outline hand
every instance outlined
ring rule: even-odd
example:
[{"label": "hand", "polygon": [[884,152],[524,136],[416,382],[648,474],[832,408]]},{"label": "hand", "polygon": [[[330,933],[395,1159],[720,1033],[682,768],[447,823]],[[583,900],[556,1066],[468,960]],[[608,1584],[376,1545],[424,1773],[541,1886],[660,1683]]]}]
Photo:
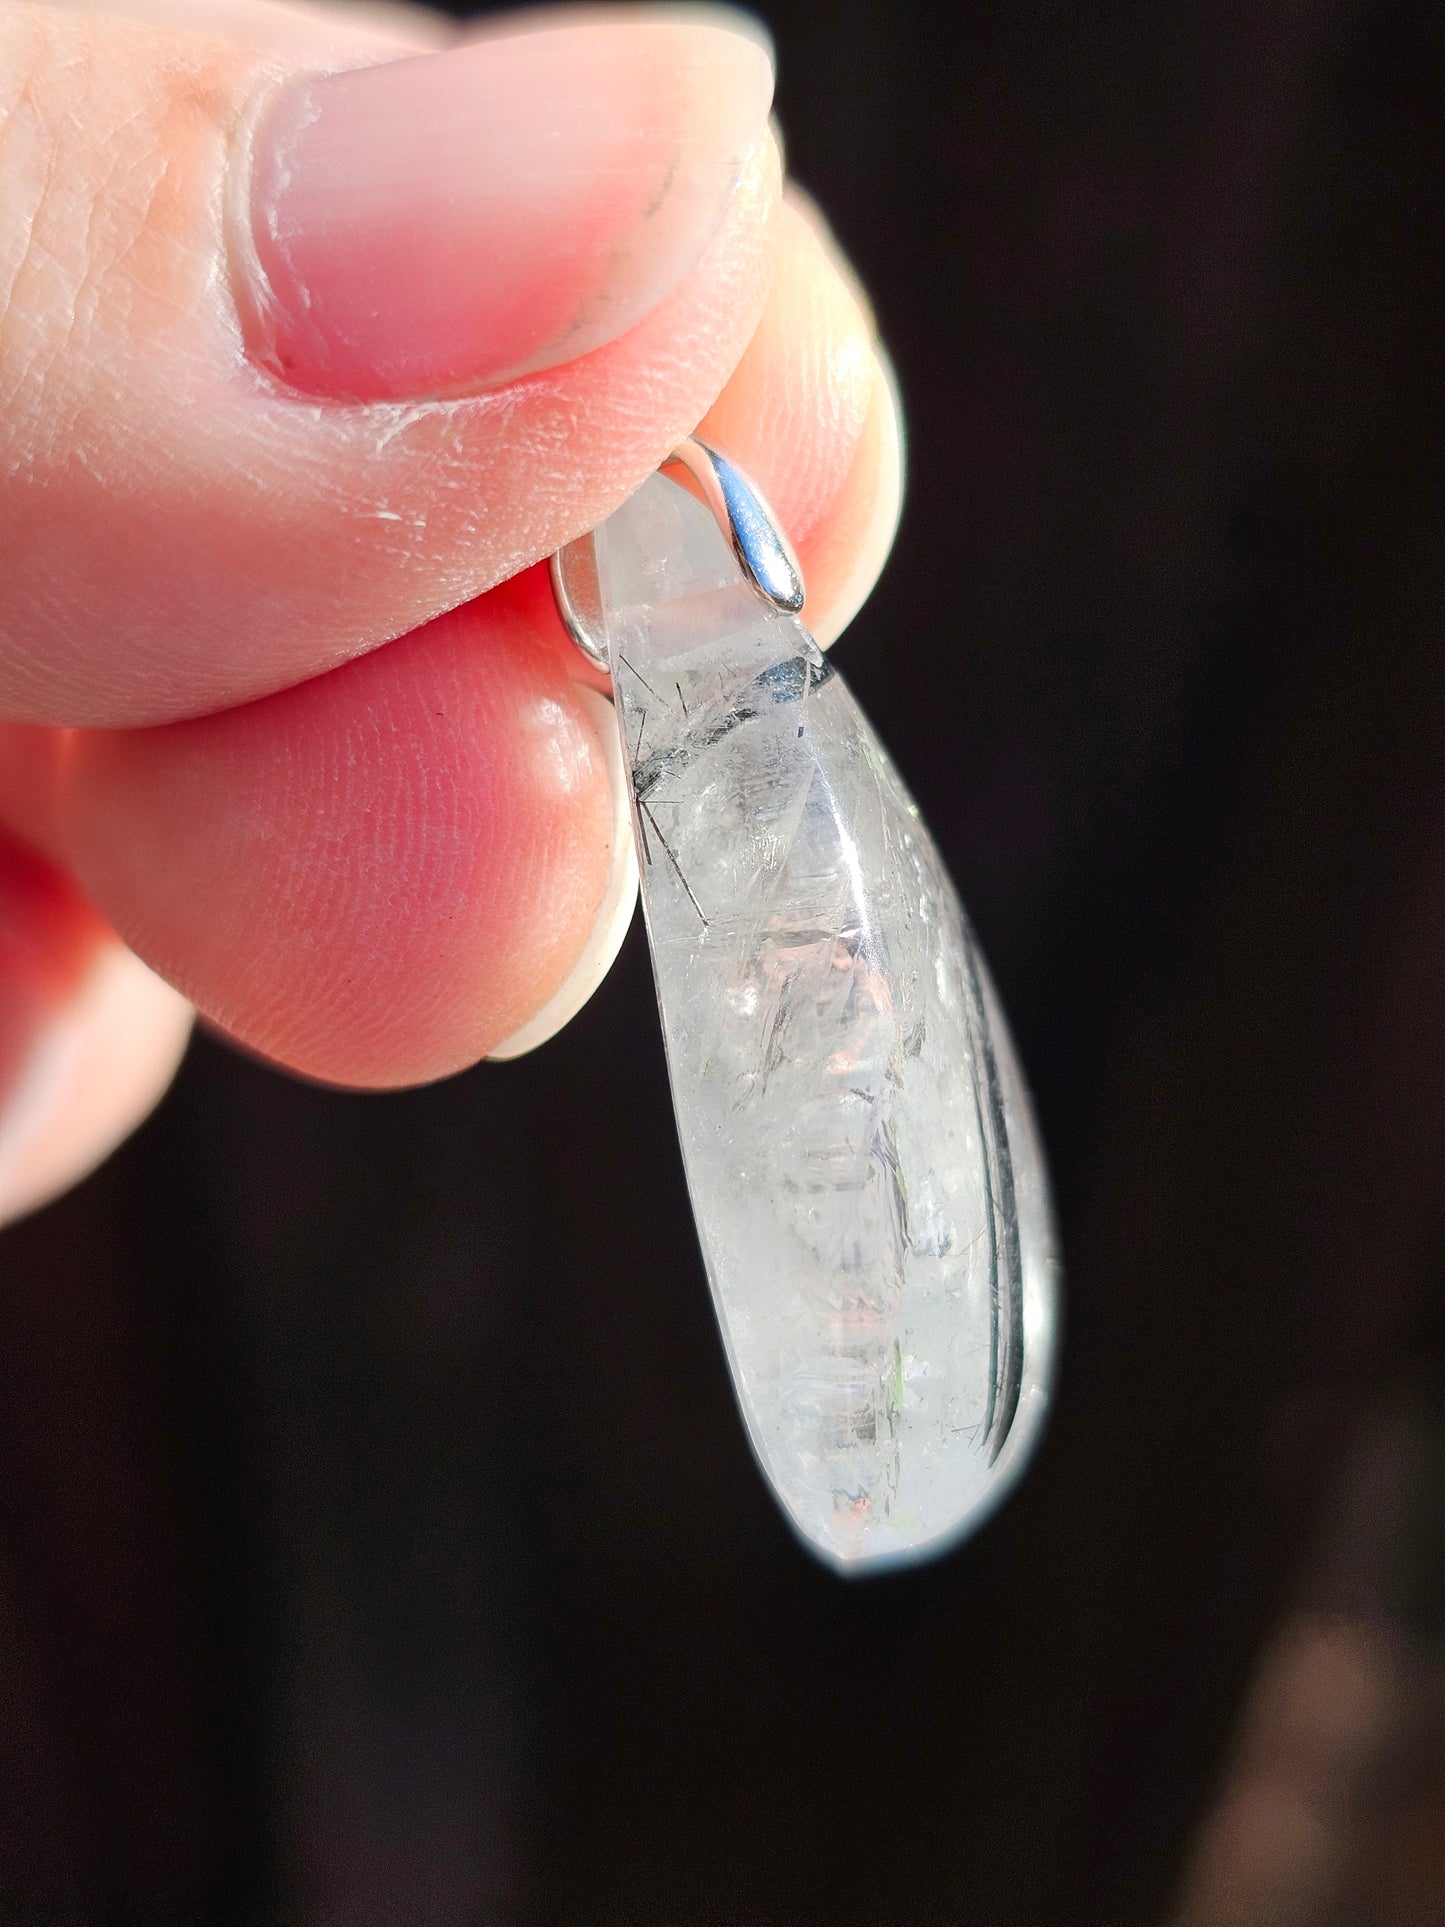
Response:
[{"label": "hand", "polygon": [[194,1007],[244,1045],[310,1077],[366,1088],[414,1083],[543,1041],[592,993],[622,939],[636,887],[624,793],[608,710],[552,609],[543,558],[608,514],[696,425],[754,474],[795,541],[810,589],[806,620],[831,641],[867,594],[890,546],[900,499],[900,434],[890,379],[864,301],[816,213],[781,185],[767,53],[743,17],[524,18],[463,45],[439,19],[404,9],[328,15],[249,0],[151,0],[126,11],[10,4],[0,10],[0,1131],[0,1217],[26,1210],[79,1177],[145,1114],[174,1072]]}]

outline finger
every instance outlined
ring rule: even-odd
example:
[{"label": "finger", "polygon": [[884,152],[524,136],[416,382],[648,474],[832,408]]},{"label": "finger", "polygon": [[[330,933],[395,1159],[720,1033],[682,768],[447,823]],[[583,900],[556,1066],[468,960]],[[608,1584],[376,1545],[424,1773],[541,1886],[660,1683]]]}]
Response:
[{"label": "finger", "polygon": [[88,1172],[146,1115],[171,1079],[190,1031],[190,1012],[181,998],[129,953],[56,870],[7,837],[0,837],[0,1223],[35,1208]]},{"label": "finger", "polygon": [[334,673],[235,711],[149,730],[76,736],[62,795],[63,835],[77,878],[134,948],[236,1039],[317,1079],[366,1087],[439,1077],[505,1042],[561,992],[613,895],[631,910],[612,723],[602,699],[572,682],[538,615],[548,587],[541,569]]},{"label": "finger", "polygon": [[[333,1082],[416,1082],[487,1054],[509,1055],[552,1034],[597,986],[625,930],[635,884],[613,720],[584,714],[569,680],[579,662],[563,634],[540,569],[417,636],[298,691],[203,722],[123,736],[79,737],[63,832],[45,829],[46,810],[30,806],[29,835],[64,835],[86,885],[129,940],[216,1021],[254,1048]],[[897,491],[879,484],[898,439],[867,312],[835,258],[806,221],[788,219],[764,324],[715,415],[730,452],[761,477],[799,545],[813,590],[808,611],[826,634],[847,569],[828,574],[830,554],[867,555],[856,531],[894,523]],[[478,870],[462,880],[450,808],[463,812]],[[519,729],[517,703],[552,703],[555,727]],[[566,835],[527,823],[538,794]],[[23,734],[42,781],[44,731]],[[580,754],[589,767],[556,788],[557,769]],[[548,852],[545,870],[527,839],[536,832]],[[441,670],[466,687],[438,694]],[[598,743],[612,783],[596,782]]]},{"label": "finger", "polygon": [[870,591],[891,549],[901,508],[903,465],[901,422],[892,370],[876,338],[873,316],[854,275],[815,208],[792,189],[781,218],[775,271],[763,317],[743,359],[698,431],[737,460],[759,484],[798,554],[808,594],[803,618],[825,648],[842,632]]},{"label": "finger", "polygon": [[776,152],[765,130],[771,69],[754,36],[705,19],[591,19],[317,77],[311,52],[267,51],[116,19],[11,5],[0,13],[0,707],[13,720],[116,726],[212,710],[312,676],[469,598],[603,518],[699,419],[747,344],[766,295],[777,184]]},{"label": "finger", "polygon": [[905,471],[903,421],[894,371],[884,349],[875,346],[875,367],[867,415],[855,450],[855,460],[826,516],[813,531],[810,544],[812,583],[803,613],[821,647],[827,649],[851,622],[871,594],[893,548],[902,509]]}]

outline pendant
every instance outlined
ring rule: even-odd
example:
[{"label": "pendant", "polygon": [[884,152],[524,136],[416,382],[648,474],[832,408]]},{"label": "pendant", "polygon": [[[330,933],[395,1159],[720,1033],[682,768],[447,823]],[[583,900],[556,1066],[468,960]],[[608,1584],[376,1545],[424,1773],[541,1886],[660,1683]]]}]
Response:
[{"label": "pendant", "polygon": [[1030,1105],[996,995],[952,884],[913,801],[858,705],[795,614],[804,599],[796,563],[763,500],[733,463],[692,441],[597,530],[553,558],[557,602],[578,645],[609,670],[631,788],[642,890],[678,1128],[698,1234],[737,1396],[756,1458],[797,1534],[821,1557],[849,1573],[933,1555],[978,1523],[1018,1474],[1039,1432],[1048,1394],[1059,1291],[1046,1173]]}]

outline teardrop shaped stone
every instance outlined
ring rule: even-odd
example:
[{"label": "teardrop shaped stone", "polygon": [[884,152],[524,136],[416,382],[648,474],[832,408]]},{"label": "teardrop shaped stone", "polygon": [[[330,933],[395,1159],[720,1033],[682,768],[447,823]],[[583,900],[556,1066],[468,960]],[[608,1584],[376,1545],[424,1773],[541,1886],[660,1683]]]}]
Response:
[{"label": "teardrop shaped stone", "polygon": [[1029,1105],[1005,1024],[957,896],[916,808],[861,710],[799,621],[772,609],[746,581],[712,516],[677,482],[655,475],[597,533],[598,578],[625,757],[631,772],[643,895],[681,1143],[702,1249],[737,1393],[756,1455],[798,1534],[845,1570],[932,1553],[979,1520],[1021,1468],[1045,1408],[1058,1294],[1046,1177]]}]

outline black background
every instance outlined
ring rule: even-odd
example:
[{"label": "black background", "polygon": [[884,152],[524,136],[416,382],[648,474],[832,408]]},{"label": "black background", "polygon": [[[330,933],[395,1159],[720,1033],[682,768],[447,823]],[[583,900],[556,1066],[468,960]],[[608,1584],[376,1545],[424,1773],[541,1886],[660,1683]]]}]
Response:
[{"label": "black background", "polygon": [[[1438,391],[1442,67],[1438,9],[1297,0],[1258,5],[997,4],[966,9],[851,1],[772,6],[791,166],[825,206],[874,295],[910,413],[910,499],[892,565],[836,658],[894,750],[953,865],[1009,1007],[1053,1162],[1069,1285],[1062,1381],[1049,1437],[1017,1497],[969,1545],[925,1571],[843,1584],[796,1547],[758,1479],[736,1420],[686,1208],[640,931],[587,1011],[536,1057],[421,1092],[365,1100],[306,1088],[201,1040],[159,1115],[88,1185],[0,1241],[0,1920],[375,1923],[1132,1923],[1164,1919],[1268,1628],[1289,1608],[1360,1429],[1397,1398],[1438,1399],[1445,1204],[1445,725]],[[1360,1908],[1329,1920],[1439,1920],[1445,1888],[1416,1916]]]}]

